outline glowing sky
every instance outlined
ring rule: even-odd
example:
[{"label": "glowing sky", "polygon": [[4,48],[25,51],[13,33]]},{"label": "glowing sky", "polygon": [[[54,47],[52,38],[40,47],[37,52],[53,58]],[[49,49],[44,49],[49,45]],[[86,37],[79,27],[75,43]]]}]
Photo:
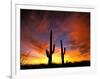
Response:
[{"label": "glowing sky", "polygon": [[20,14],[21,22],[21,26],[20,24],[21,32],[21,41],[20,39],[21,44],[21,48],[20,52],[21,58],[21,64],[39,64],[43,63],[47,64],[48,63],[48,59],[46,56],[46,49],[50,48],[49,47],[49,44],[50,30],[54,31],[53,32],[53,42],[56,46],[56,49],[54,54],[53,55],[53,62],[56,63],[61,63],[61,53],[60,44],[60,40],[63,40],[63,46],[66,47],[65,59],[65,62],[72,62],[79,61],[90,60],[90,13],[86,12],[68,12],[54,11],[36,10],[32,10],[22,9],[20,10],[21,16]]}]

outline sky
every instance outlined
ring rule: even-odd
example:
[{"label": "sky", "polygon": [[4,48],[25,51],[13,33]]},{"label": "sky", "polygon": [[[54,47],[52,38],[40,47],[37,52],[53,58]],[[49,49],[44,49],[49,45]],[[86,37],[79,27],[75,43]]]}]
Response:
[{"label": "sky", "polygon": [[52,30],[52,34],[53,36],[52,41],[53,39],[53,44],[55,44],[55,50],[53,55],[53,59],[52,62],[57,63],[61,63],[61,51],[60,40],[62,40],[63,44],[63,45],[66,49],[65,58],[64,57],[65,63],[68,62],[79,62],[87,60],[90,61],[90,13],[88,12],[80,12],[58,11],[39,10],[23,9],[21,9],[20,12],[20,32],[21,30],[20,37],[20,55],[21,64],[46,64],[48,63],[48,59],[46,55],[46,49],[50,50],[49,49],[50,43],[49,45],[50,37],[50,30]]}]

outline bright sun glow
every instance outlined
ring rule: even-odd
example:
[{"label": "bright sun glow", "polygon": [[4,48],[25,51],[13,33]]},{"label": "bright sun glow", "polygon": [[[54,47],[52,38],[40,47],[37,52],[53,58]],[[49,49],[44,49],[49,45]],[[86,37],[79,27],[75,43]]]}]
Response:
[{"label": "bright sun glow", "polygon": [[[48,64],[48,56],[47,58],[45,54],[44,56],[40,57],[31,57],[21,56],[21,64]],[[72,63],[76,61],[77,60],[78,61],[82,61],[83,60],[84,56],[82,57],[81,55],[80,57],[80,52],[77,50],[73,50],[75,51],[69,51],[65,53],[64,58],[64,63],[72,62]],[[61,64],[61,53],[59,52],[58,54],[57,52],[53,54],[52,59],[52,63]],[[88,55],[86,55],[85,54],[85,58],[86,56],[88,61],[89,59]],[[73,53],[74,53],[74,54],[73,55]]]}]

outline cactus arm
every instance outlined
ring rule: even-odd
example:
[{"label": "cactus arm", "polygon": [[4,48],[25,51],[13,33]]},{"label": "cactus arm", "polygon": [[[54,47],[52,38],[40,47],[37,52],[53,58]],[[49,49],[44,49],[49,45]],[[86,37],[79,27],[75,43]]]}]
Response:
[{"label": "cactus arm", "polygon": [[49,57],[49,53],[47,49],[46,52],[47,57]]},{"label": "cactus arm", "polygon": [[64,48],[64,53],[65,55],[66,48]]},{"label": "cactus arm", "polygon": [[55,48],[55,44],[54,43],[52,53],[54,53]]}]

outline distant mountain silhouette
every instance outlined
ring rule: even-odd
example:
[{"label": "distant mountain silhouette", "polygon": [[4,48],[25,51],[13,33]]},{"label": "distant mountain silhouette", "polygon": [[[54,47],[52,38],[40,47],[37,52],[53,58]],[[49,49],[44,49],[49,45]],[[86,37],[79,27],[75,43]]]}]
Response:
[{"label": "distant mountain silhouette", "polygon": [[60,68],[67,67],[65,68],[70,67],[79,67],[90,66],[90,61],[83,61],[81,62],[77,62],[71,63],[73,62],[68,62],[64,64],[59,64],[53,63],[49,65],[48,64],[44,64],[34,65],[20,65],[20,69],[38,69],[51,68]]}]

